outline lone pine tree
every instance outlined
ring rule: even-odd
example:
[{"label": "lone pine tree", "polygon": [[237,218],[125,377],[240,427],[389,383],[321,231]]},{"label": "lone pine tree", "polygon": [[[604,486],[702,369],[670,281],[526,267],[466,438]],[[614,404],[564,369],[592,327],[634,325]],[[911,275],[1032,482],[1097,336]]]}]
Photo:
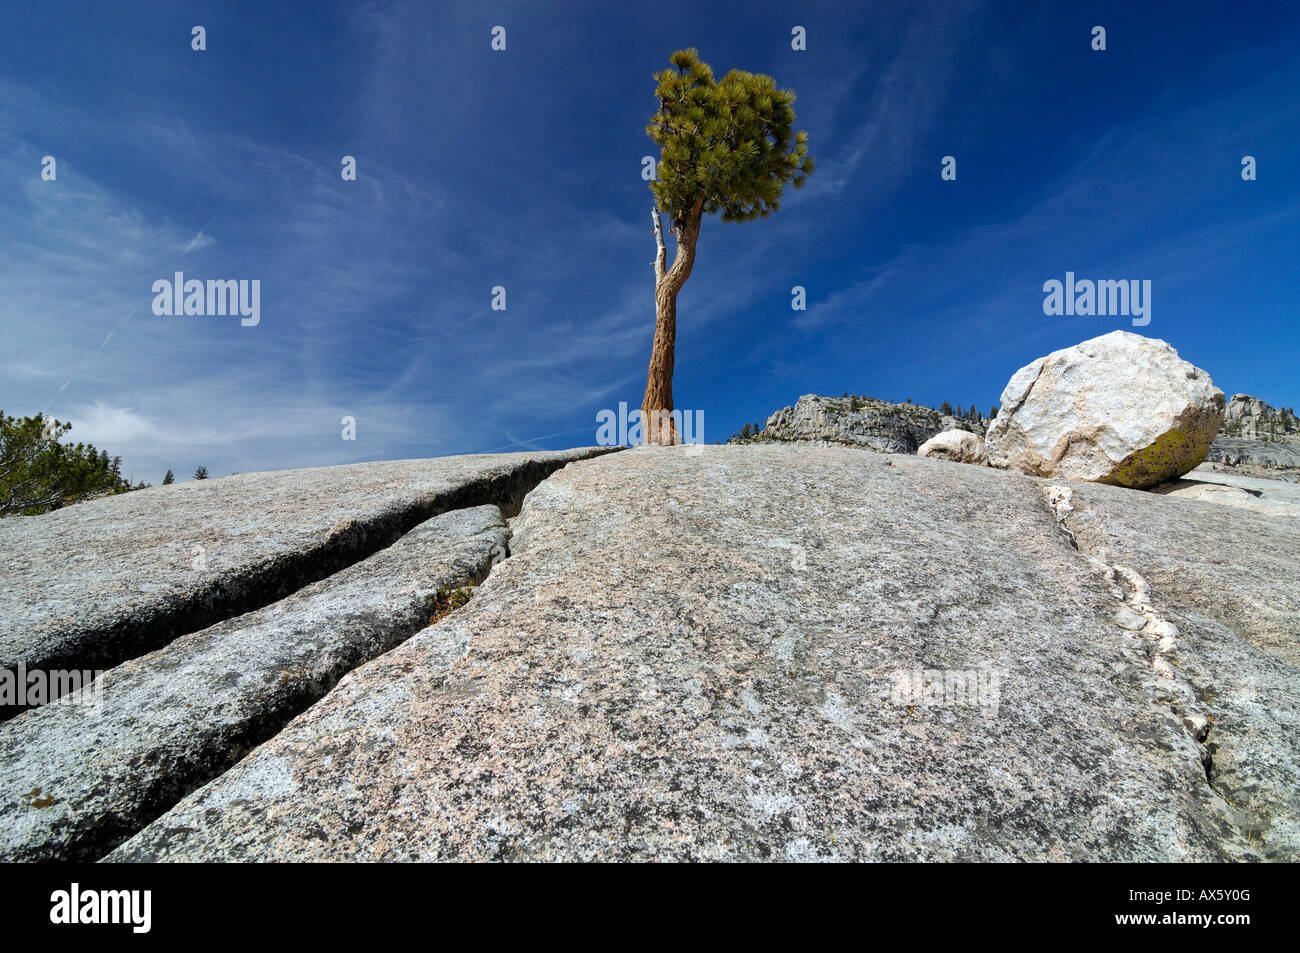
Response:
[{"label": "lone pine tree", "polygon": [[[656,178],[650,183],[656,200],[652,215],[657,251],[654,262],[656,323],[642,412],[645,443],[671,444],[679,441],[671,418],[677,296],[692,271],[703,216],[719,212],[723,222],[744,222],[776,212],[786,182],[800,188],[814,168],[805,132],[792,133],[794,92],[778,88],[771,77],[732,69],[719,82],[694,48],[672,54],[672,67],[656,75],[659,108],[646,132],[662,148]],[[668,266],[661,214],[669,215],[676,246],[672,267]]]}]

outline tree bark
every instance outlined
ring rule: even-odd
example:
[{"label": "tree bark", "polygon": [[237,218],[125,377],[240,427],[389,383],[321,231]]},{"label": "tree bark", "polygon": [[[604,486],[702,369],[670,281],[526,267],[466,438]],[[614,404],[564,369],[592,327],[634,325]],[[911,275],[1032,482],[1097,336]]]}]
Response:
[{"label": "tree bark", "polygon": [[676,329],[676,297],[692,271],[701,223],[704,198],[700,196],[686,215],[672,230],[677,240],[672,268],[666,268],[666,253],[659,210],[652,210],[657,251],[654,263],[656,282],[655,286],[656,324],[642,409],[643,442],[647,444],[673,445],[681,442],[671,416],[673,408],[672,385]]}]

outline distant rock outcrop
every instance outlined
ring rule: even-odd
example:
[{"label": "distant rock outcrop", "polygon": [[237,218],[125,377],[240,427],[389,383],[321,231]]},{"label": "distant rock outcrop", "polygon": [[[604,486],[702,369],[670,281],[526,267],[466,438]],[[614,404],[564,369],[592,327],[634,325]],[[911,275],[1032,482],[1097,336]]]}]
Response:
[{"label": "distant rock outcrop", "polygon": [[990,465],[1042,476],[1054,476],[1147,489],[1178,477],[1202,462],[1224,418],[1224,394],[1212,384],[1209,374],[1181,359],[1168,343],[1119,330],[1044,356],[1015,372],[1003,393],[999,413],[988,429],[986,448]]},{"label": "distant rock outcrop", "polygon": [[1212,443],[1206,458],[1212,463],[1241,474],[1300,482],[1300,419],[1288,408],[1275,408],[1256,398],[1243,394],[1235,394],[1228,403],[1221,432]]},{"label": "distant rock outcrop", "polygon": [[1225,409],[1222,432],[1226,436],[1257,440],[1300,438],[1300,419],[1288,408],[1275,408],[1257,398],[1244,394],[1234,394]]},{"label": "distant rock outcrop", "polygon": [[1233,467],[1274,471],[1300,471],[1300,441],[1268,441],[1229,437],[1220,435],[1213,440],[1207,455],[1209,461]]},{"label": "distant rock outcrop", "polygon": [[765,429],[755,438],[759,441],[795,442],[864,447],[882,452],[915,454],[921,445],[939,433],[950,430],[966,430],[983,436],[986,422],[944,415],[930,408],[908,403],[898,404],[867,397],[829,397],[808,394],[800,397],[795,406],[781,408],[769,417]]}]

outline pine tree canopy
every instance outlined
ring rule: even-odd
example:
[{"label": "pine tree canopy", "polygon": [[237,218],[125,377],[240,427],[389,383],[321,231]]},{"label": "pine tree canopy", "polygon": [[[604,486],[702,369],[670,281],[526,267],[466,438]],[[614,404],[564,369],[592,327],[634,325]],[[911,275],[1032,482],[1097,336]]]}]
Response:
[{"label": "pine tree canopy", "polygon": [[10,417],[0,410],[0,516],[15,514],[33,515],[106,493],[119,493],[133,488],[120,477],[121,459],[87,444],[63,444],[58,441],[71,429],[71,424],[46,417],[41,413],[25,418]]},{"label": "pine tree canopy", "polygon": [[800,188],[814,168],[805,132],[792,133],[794,92],[778,88],[770,76],[733,70],[716,82],[711,68],[700,60],[696,49],[684,49],[671,55],[672,67],[656,75],[659,108],[646,132],[662,148],[656,179],[650,183],[659,207],[679,225],[702,202],[702,214],[720,213],[724,222],[740,222],[766,216],[778,209],[785,182]]}]

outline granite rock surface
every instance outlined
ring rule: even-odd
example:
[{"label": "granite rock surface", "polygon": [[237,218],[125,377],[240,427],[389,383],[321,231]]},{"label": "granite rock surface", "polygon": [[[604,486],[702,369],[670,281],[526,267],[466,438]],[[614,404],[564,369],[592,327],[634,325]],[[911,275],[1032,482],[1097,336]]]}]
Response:
[{"label": "granite rock surface", "polygon": [[537,486],[513,524],[512,557],[498,564],[467,605],[355,671],[272,738],[115,849],[109,860],[1084,860],[1129,861],[1297,859],[1297,690],[1293,655],[1296,533],[1261,514],[1114,487],[844,448],[750,446],[639,450],[572,464]]},{"label": "granite rock surface", "polygon": [[[617,448],[591,448],[568,451],[473,455],[255,473],[156,487],[74,505],[44,515],[0,519],[0,669],[104,669],[161,646],[177,636],[267,604],[387,546],[409,529],[440,512],[486,503],[516,508],[526,491],[562,465]],[[0,718],[12,717],[20,709],[3,707]]]},{"label": "granite rock surface", "polygon": [[329,691],[341,676],[423,629],[455,588],[475,585],[508,553],[509,531],[498,507],[487,505],[449,512],[421,524],[385,549],[274,604],[181,637],[158,650],[108,670],[90,690],[23,713],[0,728],[0,860],[94,860],[197,787],[215,777]]}]

